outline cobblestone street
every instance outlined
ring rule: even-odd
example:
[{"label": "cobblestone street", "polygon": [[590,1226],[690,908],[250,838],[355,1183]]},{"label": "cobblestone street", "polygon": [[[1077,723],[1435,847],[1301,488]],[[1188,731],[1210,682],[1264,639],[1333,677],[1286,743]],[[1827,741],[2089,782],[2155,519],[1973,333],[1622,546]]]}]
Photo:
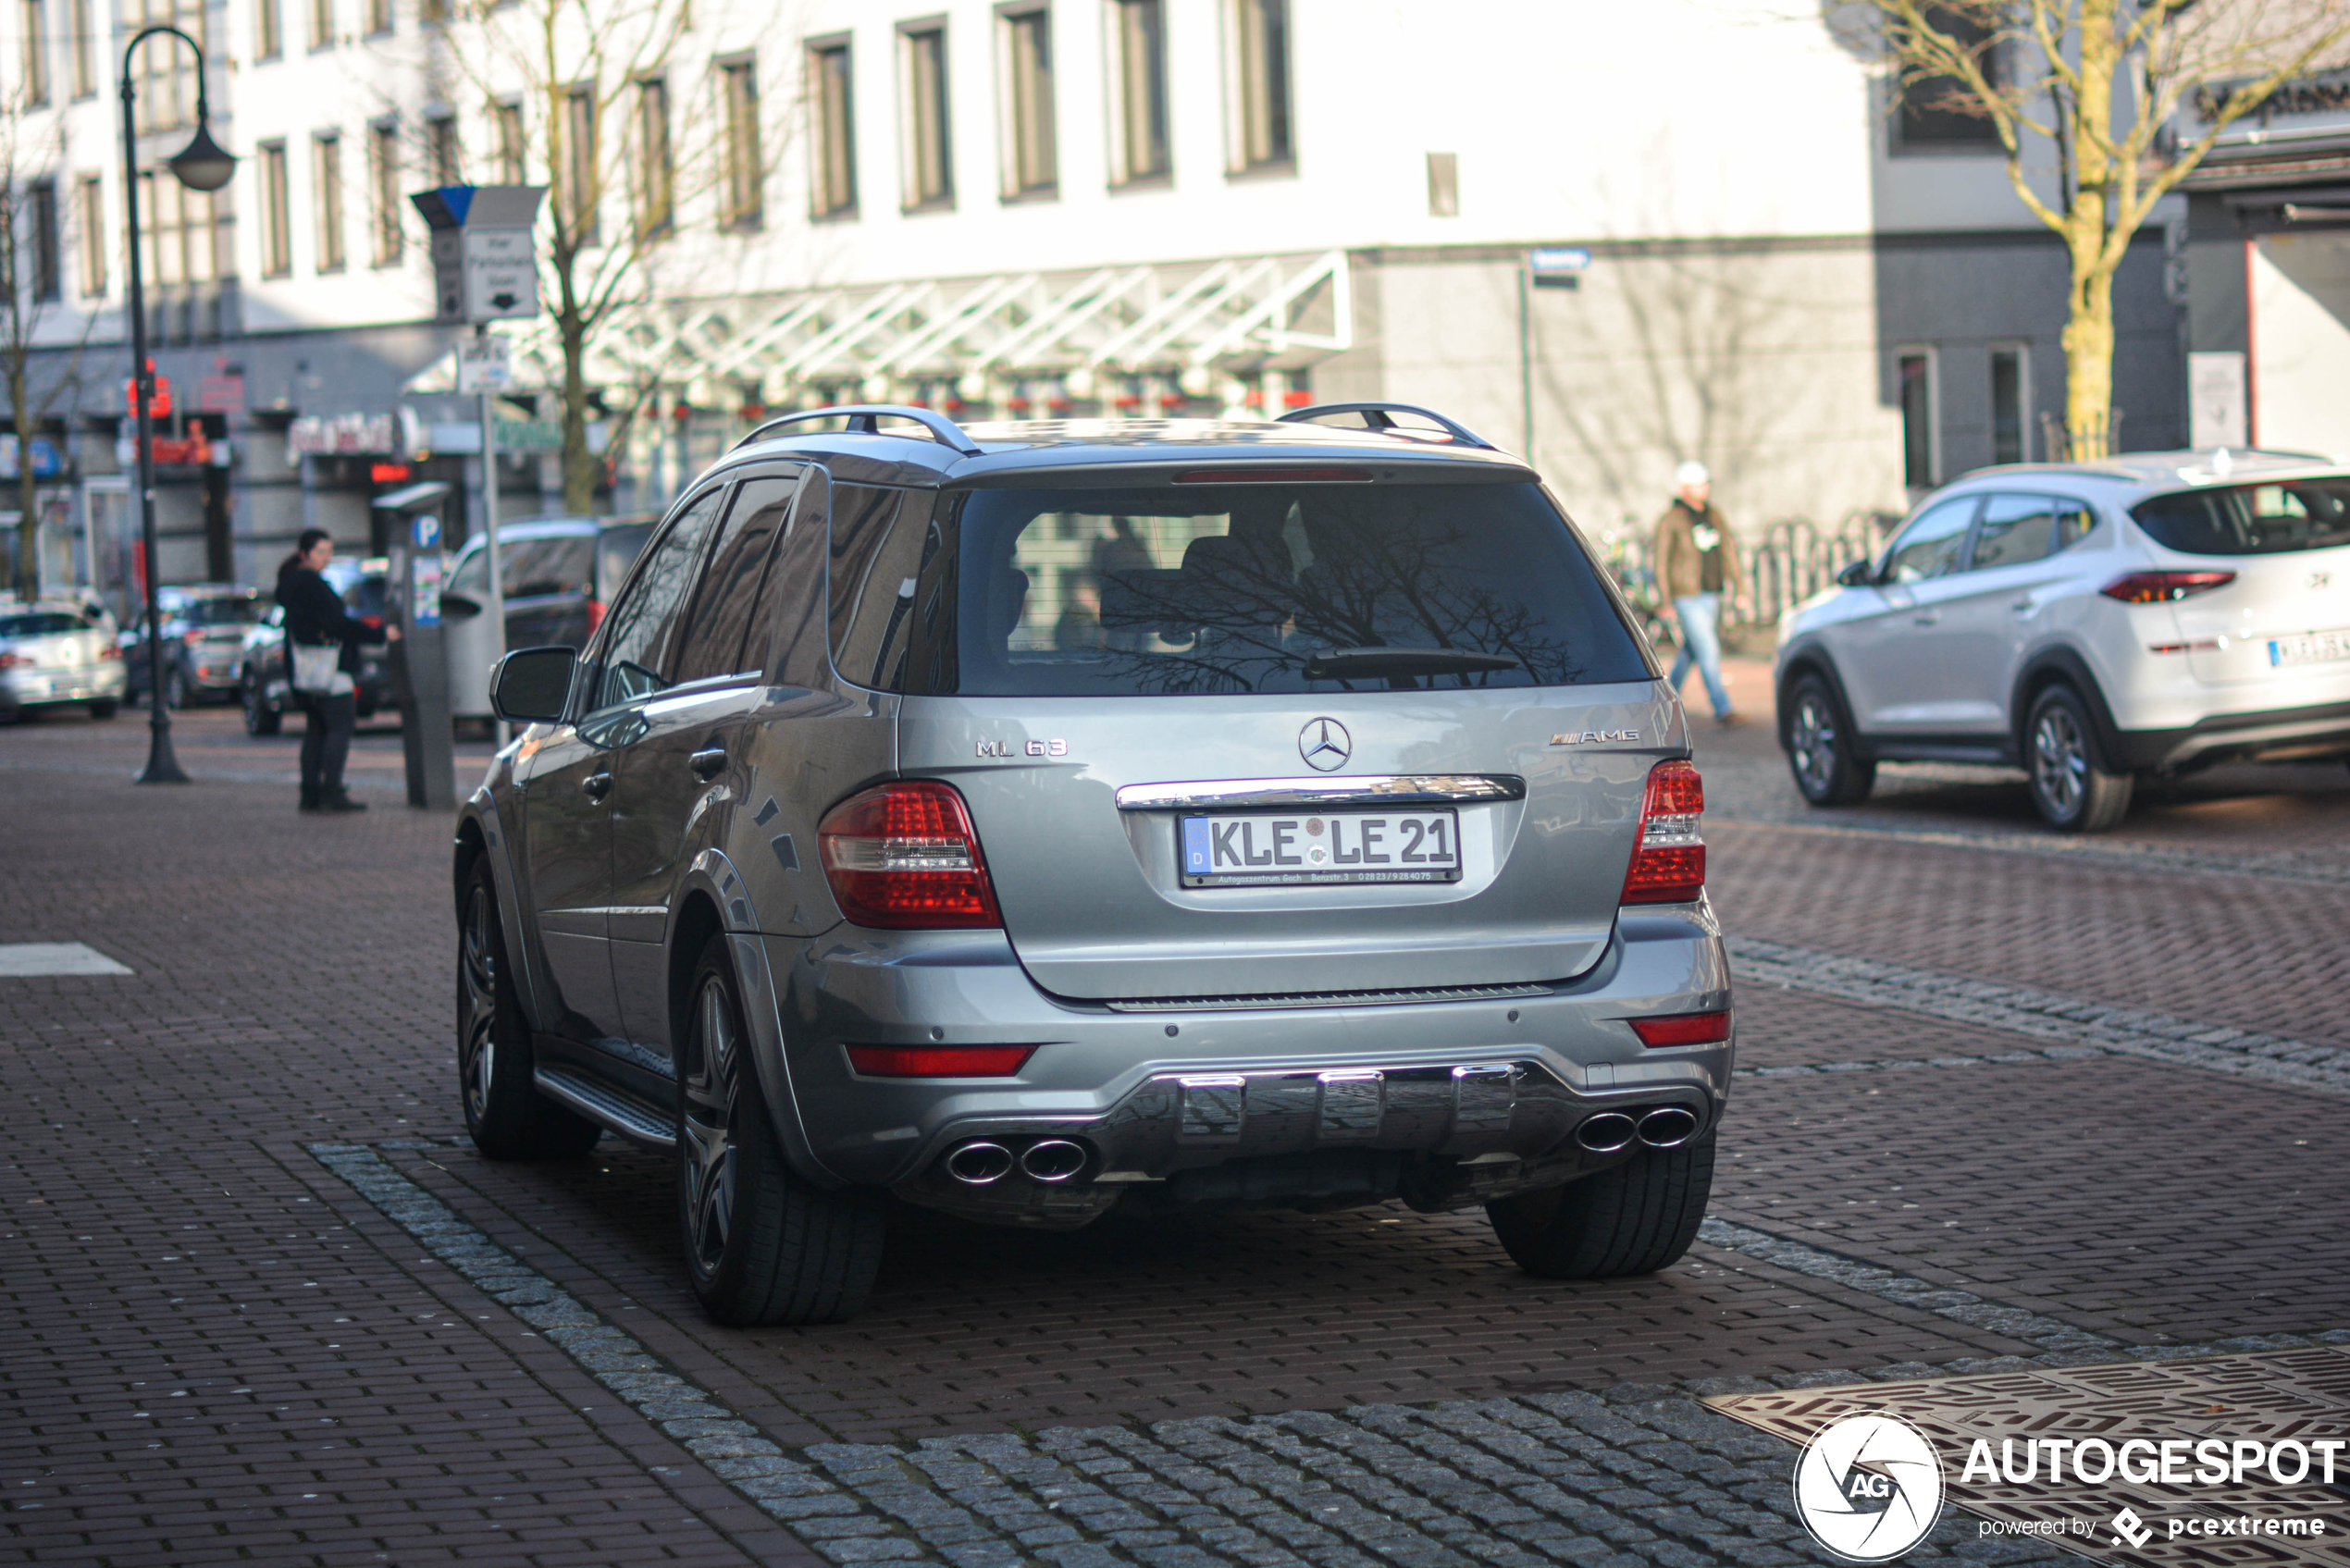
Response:
[{"label": "cobblestone street", "polygon": [[[1789,1416],[1738,1397],[1897,1381],[1925,1401],[1973,1377],[2080,1409],[2177,1365],[2309,1390],[2296,1433],[2350,1437],[2350,773],[2339,765],[2224,770],[2150,793],[2120,833],[2091,842],[2044,834],[2010,777],[1892,768],[1872,806],[1831,816],[1800,807],[1765,723],[1701,735],[1713,895],[1738,965],[1738,1070],[1707,1228],[1689,1257],[1656,1277],[1578,1286],[1531,1279],[1508,1263],[1480,1213],[1251,1213],[1031,1235],[900,1212],[871,1307],[843,1327],[739,1332],[701,1316],[677,1258],[672,1161],[606,1138],[585,1161],[493,1165],[465,1140],[453,1075],[448,823],[400,805],[397,736],[362,736],[352,772],[374,809],[348,819],[296,815],[290,735],[247,741],[229,711],[181,715],[186,789],[133,786],[144,726],[62,718],[0,728],[0,943],[86,943],[130,973],[2,979],[0,1562],[108,1564],[930,1562],[954,1564],[1774,1564],[1828,1561],[1795,1520]],[[2074,1537],[2073,1550],[2126,1563],[2344,1562],[2350,1513],[2340,1484],[2315,1503],[2335,1535],[2257,1555]],[[1918,1559],[2074,1561],[2048,1540],[1983,1534],[2003,1502],[1961,1490]]]}]

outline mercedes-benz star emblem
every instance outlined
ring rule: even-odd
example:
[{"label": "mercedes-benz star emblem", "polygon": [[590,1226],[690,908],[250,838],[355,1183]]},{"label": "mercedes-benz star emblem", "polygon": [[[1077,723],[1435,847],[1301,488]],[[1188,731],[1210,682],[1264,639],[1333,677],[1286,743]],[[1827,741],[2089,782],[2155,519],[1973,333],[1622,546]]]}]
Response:
[{"label": "mercedes-benz star emblem", "polygon": [[1328,772],[1344,766],[1351,755],[1351,738],[1343,724],[1323,716],[1308,722],[1300,732],[1299,747],[1305,763],[1318,771]]}]

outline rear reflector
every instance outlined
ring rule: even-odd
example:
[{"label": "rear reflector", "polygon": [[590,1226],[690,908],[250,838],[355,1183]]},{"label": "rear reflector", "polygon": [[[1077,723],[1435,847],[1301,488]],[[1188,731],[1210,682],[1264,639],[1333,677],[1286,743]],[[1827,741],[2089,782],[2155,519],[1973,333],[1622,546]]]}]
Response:
[{"label": "rear reflector", "polygon": [[2231,571],[2136,572],[2119,577],[2100,589],[2101,595],[2125,603],[2146,604],[2178,600],[2226,586],[2236,578],[2237,574]]},{"label": "rear reflector", "polygon": [[878,785],[835,807],[818,825],[819,848],[825,875],[844,915],[854,924],[879,929],[996,928],[1002,924],[977,840],[961,796],[951,786],[934,781],[909,781]]},{"label": "rear reflector", "polygon": [[1254,468],[1204,469],[1179,473],[1173,481],[1179,484],[1368,482],[1372,476],[1367,471],[1345,467],[1281,468]]},{"label": "rear reflector", "polygon": [[1644,1044],[1652,1047],[1688,1045],[1724,1042],[1730,1038],[1732,1013],[1726,1010],[1626,1019]]},{"label": "rear reflector", "polygon": [[1630,860],[1619,902],[1626,905],[1685,902],[1696,899],[1703,889],[1706,852],[1698,829],[1703,807],[1702,777],[1689,761],[1675,759],[1656,763],[1648,778],[1638,842]]},{"label": "rear reflector", "polygon": [[1030,1045],[991,1046],[899,1046],[850,1044],[846,1048],[852,1067],[861,1076],[885,1078],[1002,1078],[1015,1076],[1036,1047]]}]

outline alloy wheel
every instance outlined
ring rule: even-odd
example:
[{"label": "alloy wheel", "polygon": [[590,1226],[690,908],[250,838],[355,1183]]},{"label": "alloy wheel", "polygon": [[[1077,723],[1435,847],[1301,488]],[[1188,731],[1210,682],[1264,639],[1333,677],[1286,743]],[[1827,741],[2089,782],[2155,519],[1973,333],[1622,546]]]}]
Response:
[{"label": "alloy wheel", "polygon": [[733,1126],[739,1067],[731,1007],[722,981],[709,975],[696,999],[689,1068],[684,1082],[681,1148],[687,1184],[688,1244],[694,1267],[706,1278],[724,1262],[734,1207],[736,1157]]},{"label": "alloy wheel", "polygon": [[2034,776],[2044,797],[2060,817],[2069,818],[2078,810],[2085,788],[2088,761],[2085,741],[2072,714],[2060,706],[2052,706],[2041,714],[2034,732]]},{"label": "alloy wheel", "polygon": [[496,1068],[497,955],[493,924],[495,917],[487,888],[477,885],[471,889],[461,931],[460,975],[466,1001],[463,1051],[462,1078],[467,1108],[476,1124],[488,1117]]},{"label": "alloy wheel", "polygon": [[1797,769],[1809,793],[1824,796],[1832,784],[1836,761],[1837,735],[1833,715],[1817,695],[1806,695],[1800,702],[1792,720],[1790,738]]}]

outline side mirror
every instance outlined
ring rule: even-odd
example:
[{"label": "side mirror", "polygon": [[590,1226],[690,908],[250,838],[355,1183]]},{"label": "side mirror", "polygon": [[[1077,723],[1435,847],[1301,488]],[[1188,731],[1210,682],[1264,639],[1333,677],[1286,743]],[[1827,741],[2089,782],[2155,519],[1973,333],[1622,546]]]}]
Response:
[{"label": "side mirror", "polygon": [[467,620],[480,613],[482,605],[471,597],[463,594],[444,592],[441,598],[441,609],[444,619]]},{"label": "side mirror", "polygon": [[1837,580],[1840,585],[1848,586],[1869,586],[1874,580],[1871,562],[1866,559],[1850,562],[1837,574]]},{"label": "side mirror", "polygon": [[560,722],[566,708],[576,656],[572,648],[561,647],[525,648],[507,654],[494,669],[490,687],[491,707],[501,719],[516,723]]}]

